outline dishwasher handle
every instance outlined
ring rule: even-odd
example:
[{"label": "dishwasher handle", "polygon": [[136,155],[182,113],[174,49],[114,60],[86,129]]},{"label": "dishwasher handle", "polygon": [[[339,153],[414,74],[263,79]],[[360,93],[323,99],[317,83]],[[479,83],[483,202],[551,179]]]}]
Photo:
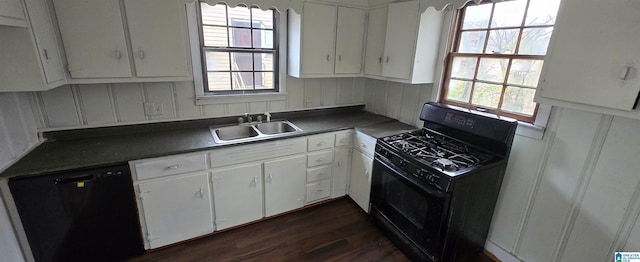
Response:
[{"label": "dishwasher handle", "polygon": [[63,178],[59,178],[55,179],[54,183],[57,184],[69,184],[73,183],[90,181],[95,179],[95,177],[92,173],[91,175],[84,175],[72,177]]}]

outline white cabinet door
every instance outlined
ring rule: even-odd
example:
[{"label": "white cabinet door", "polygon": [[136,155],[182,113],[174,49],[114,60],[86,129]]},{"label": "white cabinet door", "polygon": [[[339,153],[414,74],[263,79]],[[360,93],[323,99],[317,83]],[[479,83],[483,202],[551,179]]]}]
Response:
[{"label": "white cabinet door", "polygon": [[29,18],[36,44],[37,49],[43,68],[45,79],[47,83],[64,80],[64,71],[59,53],[59,49],[55,35],[54,27],[51,19],[49,10],[45,1],[37,0],[25,0]]},{"label": "white cabinet door", "polygon": [[637,46],[640,41],[640,1],[596,1],[562,0],[548,54],[546,57],[537,97],[560,100],[583,104],[628,111],[632,110],[640,89],[640,53]]},{"label": "white cabinet door", "polygon": [[371,184],[371,173],[373,161],[372,158],[357,150],[353,150],[351,166],[350,182],[349,187],[349,195],[361,208],[367,212],[369,212],[369,207]]},{"label": "white cabinet door", "polygon": [[243,224],[263,218],[263,190],[261,169],[262,167],[260,163],[236,166],[223,169],[214,170],[212,174],[212,180],[214,196],[216,229],[219,230]]},{"label": "white cabinet door", "polygon": [[138,185],[145,225],[145,247],[150,248],[156,248],[213,232],[213,224],[211,198],[207,173],[188,175],[159,181],[142,183]]},{"label": "white cabinet door", "polygon": [[334,198],[346,195],[347,187],[347,182],[349,175],[350,169],[351,155],[350,153],[351,149],[347,147],[343,148],[335,148],[332,176],[331,198]]},{"label": "white cabinet door", "polygon": [[334,74],[334,62],[336,18],[336,6],[305,2],[302,18],[302,61],[302,70],[303,74]]},{"label": "white cabinet door", "polygon": [[364,32],[366,16],[365,10],[361,9],[345,7],[340,6],[338,9],[338,16],[335,53],[336,58],[335,63],[335,74],[357,74],[361,73],[362,67],[362,49],[364,41]]},{"label": "white cabinet door", "polygon": [[125,6],[132,50],[137,77],[156,77],[185,76],[189,75],[183,28],[185,28],[182,16],[184,12],[184,4],[174,0],[125,0]]},{"label": "white cabinet door", "polygon": [[53,0],[70,70],[71,78],[132,77],[128,51],[125,38],[119,1],[91,0]]},{"label": "white cabinet door", "polygon": [[264,164],[265,210],[265,216],[267,217],[292,210],[298,208],[303,207],[305,201],[306,177],[306,157],[304,155],[284,159],[266,162]]},{"label": "white cabinet door", "polygon": [[383,7],[377,8],[369,10],[369,17],[367,31],[367,41],[365,55],[364,73],[368,75],[380,76],[382,73],[386,31],[387,23],[388,7]]},{"label": "white cabinet door", "polygon": [[387,25],[383,63],[384,63],[382,75],[388,77],[406,79],[410,77],[411,68],[416,41],[418,21],[418,14],[420,7],[418,0],[412,1],[389,4]]},{"label": "white cabinet door", "polygon": [[22,4],[20,0],[0,0],[0,26],[5,25],[10,26],[27,27],[27,25],[24,14]]}]

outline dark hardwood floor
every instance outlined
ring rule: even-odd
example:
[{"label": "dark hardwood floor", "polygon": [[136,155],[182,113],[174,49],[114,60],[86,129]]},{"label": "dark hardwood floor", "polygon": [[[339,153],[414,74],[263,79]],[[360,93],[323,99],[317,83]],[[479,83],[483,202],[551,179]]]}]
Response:
[{"label": "dark hardwood floor", "polygon": [[[372,224],[367,215],[353,202],[348,198],[343,198],[338,200],[263,221],[217,234],[149,252],[140,256],[131,258],[127,261],[410,261],[407,257],[399,250]],[[483,262],[494,261],[482,254],[474,261]]]}]

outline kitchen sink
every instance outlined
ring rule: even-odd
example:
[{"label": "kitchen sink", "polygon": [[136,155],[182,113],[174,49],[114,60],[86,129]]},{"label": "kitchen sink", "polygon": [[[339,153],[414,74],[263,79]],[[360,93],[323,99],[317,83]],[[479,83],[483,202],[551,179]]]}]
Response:
[{"label": "kitchen sink", "polygon": [[255,125],[255,126],[261,133],[269,135],[286,133],[299,131],[299,129],[289,122],[285,121],[278,121],[276,122],[272,122],[262,123]]},{"label": "kitchen sink", "polygon": [[211,132],[215,142],[219,144],[224,143],[241,142],[258,140],[266,138],[276,137],[288,135],[294,133],[302,132],[302,130],[288,121],[283,120],[281,121],[258,123],[249,123],[230,126],[218,127],[210,127]]}]

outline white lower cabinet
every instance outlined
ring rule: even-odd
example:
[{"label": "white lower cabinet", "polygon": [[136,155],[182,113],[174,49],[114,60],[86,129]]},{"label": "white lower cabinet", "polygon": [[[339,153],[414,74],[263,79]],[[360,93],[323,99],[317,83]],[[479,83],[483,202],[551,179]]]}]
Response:
[{"label": "white lower cabinet", "polygon": [[332,198],[340,197],[346,195],[347,191],[347,187],[350,170],[351,149],[348,147],[341,148],[336,148],[334,151],[334,156],[335,160],[333,166],[332,178],[331,193]]},{"label": "white lower cabinet", "polygon": [[349,183],[349,195],[364,211],[369,212],[369,206],[371,186],[371,181],[373,161],[373,155],[376,139],[360,132],[356,132],[354,148],[351,160],[351,169]]},{"label": "white lower cabinet", "polygon": [[264,163],[265,216],[267,217],[299,208],[303,207],[305,202],[306,166],[306,157],[303,155],[278,160],[270,161]]},{"label": "white lower cabinet", "polygon": [[144,221],[143,225],[145,248],[152,249],[214,232],[208,173],[201,172],[167,179],[149,181],[138,184],[139,205]]},{"label": "white lower cabinet", "polygon": [[263,218],[263,188],[261,172],[262,168],[261,163],[242,165],[212,170],[212,180],[214,196],[215,211],[216,217],[215,222],[217,230],[224,229],[257,220]]}]

